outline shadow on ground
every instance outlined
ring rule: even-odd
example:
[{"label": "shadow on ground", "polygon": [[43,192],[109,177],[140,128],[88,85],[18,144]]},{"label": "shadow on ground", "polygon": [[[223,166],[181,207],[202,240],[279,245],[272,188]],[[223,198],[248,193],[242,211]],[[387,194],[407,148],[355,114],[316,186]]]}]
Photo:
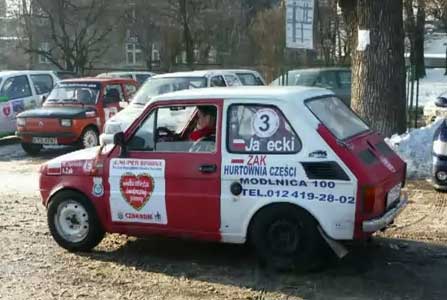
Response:
[{"label": "shadow on ground", "polygon": [[324,270],[308,274],[278,273],[260,268],[251,250],[247,246],[197,242],[156,237],[148,239],[129,239],[126,244],[110,252],[100,251],[82,254],[96,260],[105,261],[132,267],[145,272],[163,273],[171,276],[222,284],[250,288],[262,295],[265,291],[282,293],[292,297],[309,299],[447,299],[446,275],[447,261],[447,247],[427,243],[383,238],[376,238],[371,243],[351,246],[351,252],[343,260],[336,260]]}]

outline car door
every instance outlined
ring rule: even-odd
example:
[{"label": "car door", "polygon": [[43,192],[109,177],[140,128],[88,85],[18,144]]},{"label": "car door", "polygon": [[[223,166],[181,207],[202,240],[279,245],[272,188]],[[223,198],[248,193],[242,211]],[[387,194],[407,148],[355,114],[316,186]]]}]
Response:
[{"label": "car door", "polygon": [[1,133],[5,134],[14,132],[16,128],[16,115],[27,109],[34,108],[37,104],[34,98],[30,83],[27,75],[19,75],[17,76],[12,76],[5,78],[2,86],[0,90],[0,97],[3,101],[2,108]]},{"label": "car door", "polygon": [[30,77],[34,91],[35,96],[36,95],[35,99],[39,107],[42,103],[42,97],[46,97],[50,93],[53,88],[54,84],[55,84],[53,78],[50,74],[31,74]]},{"label": "car door", "polygon": [[[127,152],[123,158],[115,158],[110,161],[109,174],[111,219],[114,226],[125,227],[133,226],[138,232],[147,233],[159,230],[211,240],[220,240],[220,172],[221,158],[220,147],[221,117],[222,101],[215,100],[197,103],[191,102],[171,103],[167,105],[154,105],[150,112],[137,127],[136,131],[130,134],[127,144]],[[209,147],[196,151],[192,151],[197,144],[189,139],[196,123],[198,105],[216,108],[217,124],[217,133],[214,141],[207,141]]]},{"label": "car door", "polygon": [[103,124],[108,120],[114,116],[121,109],[120,102],[124,102],[125,100],[123,89],[121,84],[117,83],[112,84],[107,84],[104,89],[103,94],[103,106],[104,120]]}]

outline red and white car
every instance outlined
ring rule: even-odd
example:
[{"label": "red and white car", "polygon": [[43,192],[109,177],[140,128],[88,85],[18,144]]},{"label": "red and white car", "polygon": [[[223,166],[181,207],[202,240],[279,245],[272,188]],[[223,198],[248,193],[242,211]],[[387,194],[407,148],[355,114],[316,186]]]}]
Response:
[{"label": "red and white car", "polygon": [[[72,251],[84,251],[94,247],[102,240],[105,232],[142,236],[157,234],[231,243],[252,243],[261,259],[276,267],[305,266],[315,255],[325,239],[332,247],[341,241],[366,239],[377,231],[387,227],[406,205],[407,197],[401,190],[405,181],[406,165],[384,142],[383,138],[373,131],[331,92],[324,89],[300,87],[245,87],[228,89],[202,89],[181,91],[156,97],[126,131],[115,134],[115,144],[98,149],[86,149],[53,159],[40,167],[40,190],[43,203],[48,209],[49,228],[58,245]],[[213,107],[217,110],[216,132],[213,139],[191,141],[189,137],[196,126],[199,109],[204,106]]]}]

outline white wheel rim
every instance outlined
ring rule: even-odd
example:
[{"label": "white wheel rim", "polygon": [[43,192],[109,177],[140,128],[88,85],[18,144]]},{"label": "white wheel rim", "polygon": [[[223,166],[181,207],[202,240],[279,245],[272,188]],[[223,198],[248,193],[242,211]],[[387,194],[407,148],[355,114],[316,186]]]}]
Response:
[{"label": "white wheel rim", "polygon": [[83,138],[83,143],[85,148],[88,148],[97,146],[98,142],[98,140],[97,136],[95,132],[91,130],[86,131]]},{"label": "white wheel rim", "polygon": [[86,238],[89,231],[89,225],[88,214],[86,210],[79,202],[72,200],[68,200],[61,203],[58,207],[57,212],[55,216],[55,225],[56,229],[61,236],[66,240],[70,242],[75,243],[79,242]]}]

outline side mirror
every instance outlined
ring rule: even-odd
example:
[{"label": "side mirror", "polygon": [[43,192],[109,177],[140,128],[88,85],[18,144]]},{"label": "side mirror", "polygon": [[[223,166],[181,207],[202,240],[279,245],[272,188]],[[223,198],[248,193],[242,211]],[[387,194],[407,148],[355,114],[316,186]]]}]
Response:
[{"label": "side mirror", "polygon": [[124,134],[123,132],[119,132],[115,134],[113,138],[113,141],[115,145],[118,145],[122,147],[125,146],[125,139]]},{"label": "side mirror", "polygon": [[100,145],[106,146],[104,145],[110,145],[114,143],[114,135],[110,134],[104,133],[100,135]]},{"label": "side mirror", "polygon": [[47,96],[46,95],[42,95],[40,98],[40,105],[43,105],[47,98]]}]

